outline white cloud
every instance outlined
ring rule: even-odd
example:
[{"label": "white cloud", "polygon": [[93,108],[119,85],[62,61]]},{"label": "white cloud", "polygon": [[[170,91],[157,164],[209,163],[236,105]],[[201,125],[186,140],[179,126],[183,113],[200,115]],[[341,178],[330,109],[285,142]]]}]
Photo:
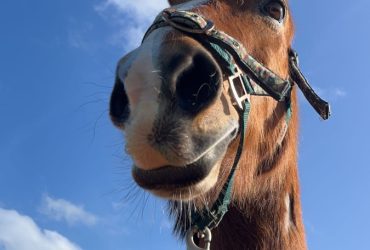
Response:
[{"label": "white cloud", "polygon": [[70,225],[74,225],[80,223],[90,226],[97,224],[97,217],[94,215],[86,211],[83,206],[76,205],[68,201],[61,199],[54,199],[46,195],[43,198],[41,207],[40,212],[55,220],[60,221],[66,221]]},{"label": "white cloud", "polygon": [[19,214],[17,211],[11,210],[7,210],[0,208],[0,249],[9,250],[28,250],[32,249],[43,250],[79,250],[82,248],[71,242],[65,237],[54,231],[40,229],[30,217]]},{"label": "white cloud", "polygon": [[113,6],[124,13],[126,12],[130,12],[136,16],[141,20],[151,18],[159,12],[160,10],[165,8],[168,4],[166,0],[150,0],[152,1],[144,0],[105,0],[105,2],[100,6],[104,8],[108,6]]},{"label": "white cloud", "polygon": [[160,232],[165,231],[172,231],[173,227],[173,223],[165,217],[165,218],[161,220],[160,227]]},{"label": "white cloud", "polygon": [[98,48],[98,44],[96,40],[97,39],[90,39],[92,38],[92,34],[94,34],[94,26],[92,23],[88,22],[82,22],[73,18],[69,18],[68,21],[69,28],[68,29],[67,38],[67,42],[69,46],[75,49],[78,49],[83,50],[88,52],[93,51]]},{"label": "white cloud", "polygon": [[338,88],[334,90],[334,93],[336,97],[345,97],[347,96],[347,92],[342,89],[341,89]]},{"label": "white cloud", "polygon": [[88,48],[88,44],[83,36],[80,32],[74,31],[69,31],[68,34],[68,41],[69,45],[73,48],[80,49],[84,49]]},{"label": "white cloud", "polygon": [[[339,101],[347,97],[348,96],[348,92],[344,89],[339,87],[329,88],[321,88],[317,86],[313,86],[313,88],[318,95],[325,100],[331,102],[335,101]],[[302,93],[300,100],[304,100],[305,103],[307,103],[305,100]]]},{"label": "white cloud", "polygon": [[127,207],[127,203],[126,205],[125,203],[121,201],[122,202],[112,202],[112,207],[114,211],[121,211]]},{"label": "white cloud", "polygon": [[116,22],[120,27],[118,31],[110,38],[110,42],[113,45],[118,45],[127,49],[131,49],[139,45],[144,33],[161,9],[162,10],[168,6],[167,0],[103,0],[105,1],[95,7],[96,11],[107,19],[108,22]]}]

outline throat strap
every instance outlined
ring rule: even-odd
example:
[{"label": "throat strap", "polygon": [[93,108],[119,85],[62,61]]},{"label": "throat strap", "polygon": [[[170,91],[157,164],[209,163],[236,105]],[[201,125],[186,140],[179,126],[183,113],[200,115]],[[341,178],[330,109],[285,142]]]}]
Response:
[{"label": "throat strap", "polygon": [[[241,118],[240,135],[239,143],[238,147],[231,170],[218,198],[214,203],[211,209],[206,208],[205,211],[201,212],[192,211],[191,229],[196,229],[200,231],[203,231],[207,229],[211,230],[218,226],[221,221],[228,210],[231,200],[233,184],[234,184],[235,174],[243,151],[247,127],[251,106],[249,101],[245,101],[243,107],[243,113]],[[292,110],[290,98],[286,100],[285,122],[283,131],[280,136],[278,140],[278,147],[280,147],[282,142],[286,135],[288,126],[291,120],[292,114]]]},{"label": "throat strap", "polygon": [[240,139],[239,144],[231,171],[226,182],[223,187],[221,192],[218,198],[211,209],[206,209],[204,212],[200,213],[193,211],[192,216],[192,228],[196,227],[195,228],[200,231],[203,231],[207,228],[211,230],[216,227],[217,227],[228,210],[228,207],[231,201],[232,191],[236,170],[242,154],[244,145],[246,131],[248,119],[250,111],[250,104],[247,100],[244,104],[243,113],[241,121],[240,134]]}]

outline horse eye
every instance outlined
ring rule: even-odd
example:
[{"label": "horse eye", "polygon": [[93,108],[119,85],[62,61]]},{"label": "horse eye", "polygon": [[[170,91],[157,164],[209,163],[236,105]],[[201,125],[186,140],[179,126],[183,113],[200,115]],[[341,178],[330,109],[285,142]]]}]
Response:
[{"label": "horse eye", "polygon": [[263,7],[263,11],[272,18],[280,22],[282,22],[285,17],[285,8],[284,4],[280,1],[272,1],[268,3]]}]

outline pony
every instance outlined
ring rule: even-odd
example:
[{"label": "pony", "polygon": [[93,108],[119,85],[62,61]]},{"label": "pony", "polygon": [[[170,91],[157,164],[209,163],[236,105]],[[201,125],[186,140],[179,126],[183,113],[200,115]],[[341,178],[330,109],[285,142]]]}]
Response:
[{"label": "pony", "polygon": [[[170,8],[162,12],[148,31],[140,46],[123,57],[118,63],[115,83],[110,102],[110,116],[114,124],[124,131],[127,152],[133,160],[132,175],[137,184],[155,195],[169,200],[170,212],[175,221],[174,231],[187,240],[188,249],[306,249],[306,243],[301,209],[297,162],[297,140],[298,126],[297,85],[324,119],[329,117],[328,104],[320,99],[313,91],[299,70],[297,57],[290,47],[295,32],[292,17],[287,0],[169,0]],[[212,213],[212,206],[221,213]]]}]

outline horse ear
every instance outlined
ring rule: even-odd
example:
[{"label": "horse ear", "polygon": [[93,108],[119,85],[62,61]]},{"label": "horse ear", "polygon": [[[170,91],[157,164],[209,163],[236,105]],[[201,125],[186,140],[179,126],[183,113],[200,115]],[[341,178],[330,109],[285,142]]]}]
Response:
[{"label": "horse ear", "polygon": [[186,2],[190,0],[168,0],[168,1],[171,6],[174,5],[180,4]]}]

